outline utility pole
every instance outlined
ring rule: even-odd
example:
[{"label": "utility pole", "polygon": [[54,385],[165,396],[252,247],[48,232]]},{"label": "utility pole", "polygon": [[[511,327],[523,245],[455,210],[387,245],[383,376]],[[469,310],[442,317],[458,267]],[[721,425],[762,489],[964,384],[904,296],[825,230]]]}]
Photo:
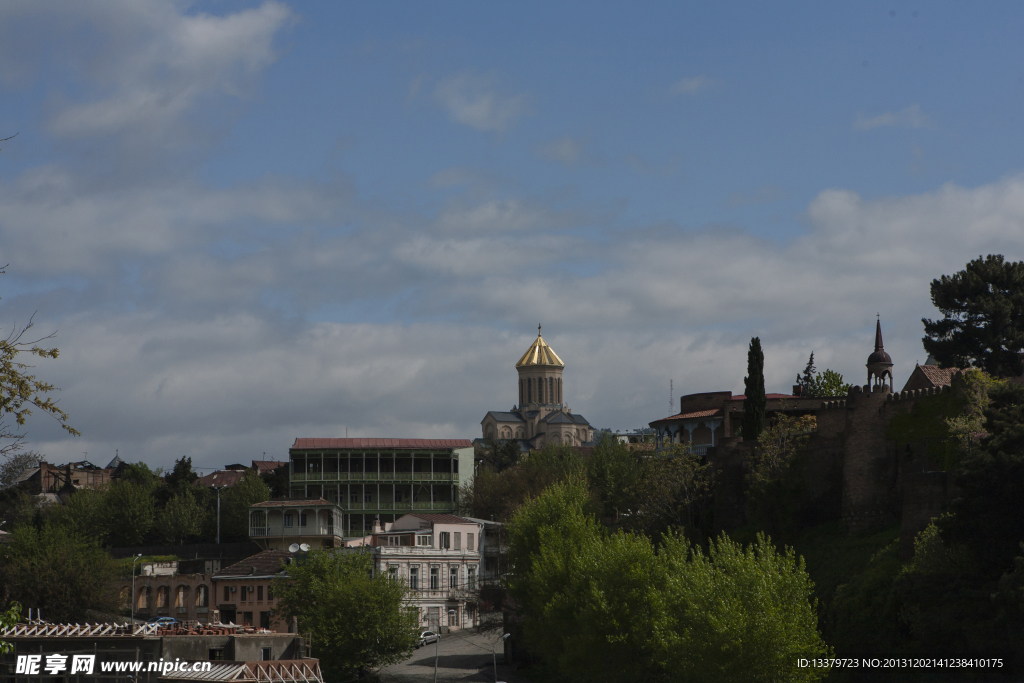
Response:
[{"label": "utility pole", "polygon": [[220,518],[221,504],[220,493],[223,486],[215,487],[217,491],[217,522],[216,543],[220,545]]}]

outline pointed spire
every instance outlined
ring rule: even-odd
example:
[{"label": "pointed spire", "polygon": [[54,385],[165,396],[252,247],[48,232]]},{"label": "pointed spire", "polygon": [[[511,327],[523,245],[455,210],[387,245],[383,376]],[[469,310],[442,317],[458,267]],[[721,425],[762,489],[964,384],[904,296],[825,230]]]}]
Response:
[{"label": "pointed spire", "polygon": [[875,352],[884,350],[882,338],[882,334],[880,326],[880,318],[879,314],[876,314],[876,331],[875,348]]}]

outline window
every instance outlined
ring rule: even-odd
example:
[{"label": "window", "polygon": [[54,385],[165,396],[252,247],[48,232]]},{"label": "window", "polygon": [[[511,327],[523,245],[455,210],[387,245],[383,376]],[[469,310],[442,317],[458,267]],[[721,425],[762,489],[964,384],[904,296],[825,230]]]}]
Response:
[{"label": "window", "polygon": [[476,587],[476,566],[471,566],[467,568],[467,586],[470,590],[474,590]]},{"label": "window", "polygon": [[411,590],[419,590],[419,566],[411,566],[410,569],[409,582],[409,586]]},{"label": "window", "polygon": [[358,493],[351,493],[350,496],[350,503],[358,503],[359,501],[359,497]]},{"label": "window", "polygon": [[246,600],[247,592],[250,588],[246,586],[241,586],[240,600],[244,601]]},{"label": "window", "polygon": [[469,532],[471,533],[467,533],[467,551],[475,551],[474,542],[474,533]]},{"label": "window", "polygon": [[554,394],[553,392],[554,382],[554,378],[548,378],[548,390],[549,404],[554,402],[553,398]]},{"label": "window", "polygon": [[201,585],[197,588],[196,599],[196,607],[208,607],[209,598],[207,586]]},{"label": "window", "polygon": [[299,516],[299,527],[303,527],[307,526],[307,517],[306,513],[300,513]]},{"label": "window", "polygon": [[431,535],[417,535],[417,546],[425,546],[429,547],[433,545]]},{"label": "window", "polygon": [[[270,647],[262,647],[262,661],[270,661],[272,658],[272,651]],[[261,622],[264,614],[268,614],[264,611],[261,615]],[[261,624],[261,627],[266,628],[268,627]]]},{"label": "window", "polygon": [[264,597],[264,588],[261,584],[260,586],[257,586],[257,600],[259,601],[263,601]]},{"label": "window", "polygon": [[210,648],[209,651],[209,660],[214,661],[224,660],[224,648]]},{"label": "window", "polygon": [[364,502],[367,503],[371,503],[372,501],[372,494],[368,493],[364,493]]},{"label": "window", "polygon": [[175,607],[180,608],[184,608],[186,605],[187,591],[187,587],[183,586],[179,586],[177,589],[175,599]]},{"label": "window", "polygon": [[273,585],[269,585],[267,589],[267,597],[268,601],[274,600],[274,592]]},{"label": "window", "polygon": [[449,566],[449,589],[457,589],[459,580],[459,570],[458,566]]},{"label": "window", "polygon": [[430,567],[430,590],[438,590],[440,587],[439,583],[440,569],[439,567]]},{"label": "window", "polygon": [[228,586],[224,586],[223,593],[223,598],[224,602],[228,602],[230,599],[230,587]]},{"label": "window", "polygon": [[157,590],[157,595],[156,608],[165,608],[168,606],[169,598],[169,587],[165,586],[160,586]]},{"label": "window", "polygon": [[290,513],[286,513],[284,516],[284,527],[289,528],[293,527],[294,521],[294,516]]},{"label": "window", "polygon": [[250,627],[253,623],[253,612],[247,612],[249,611],[243,613],[243,624]]},{"label": "window", "polygon": [[388,570],[388,578],[393,581],[398,579],[398,573],[399,569],[397,565],[389,565]]},{"label": "window", "polygon": [[461,550],[461,532],[454,532],[454,550]]},{"label": "window", "polygon": [[450,532],[439,532],[439,547],[445,549],[450,548]]},{"label": "window", "polygon": [[[268,611],[260,611],[260,628],[270,629],[270,617],[271,613]],[[266,652],[265,660],[270,659],[270,648],[263,648]]]}]

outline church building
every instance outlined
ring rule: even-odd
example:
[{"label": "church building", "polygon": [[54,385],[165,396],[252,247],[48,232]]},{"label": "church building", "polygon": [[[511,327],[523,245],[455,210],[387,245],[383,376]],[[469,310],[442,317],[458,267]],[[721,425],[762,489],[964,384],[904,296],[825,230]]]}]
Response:
[{"label": "church building", "polygon": [[518,404],[508,412],[489,411],[481,422],[483,437],[504,440],[517,439],[525,450],[539,449],[548,444],[588,445],[593,441],[594,429],[582,415],[572,413],[563,400],[563,377],[564,363],[542,337],[539,325],[538,337],[516,364],[518,375]]}]

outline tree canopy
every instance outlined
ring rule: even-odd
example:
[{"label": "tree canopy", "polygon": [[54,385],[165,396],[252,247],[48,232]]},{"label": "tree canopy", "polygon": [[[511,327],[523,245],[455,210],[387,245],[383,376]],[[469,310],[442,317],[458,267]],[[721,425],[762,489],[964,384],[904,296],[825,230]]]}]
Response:
[{"label": "tree canopy", "polygon": [[349,680],[355,671],[402,661],[417,643],[418,618],[416,612],[405,607],[406,588],[404,582],[392,579],[386,574],[374,571],[372,554],[331,550],[318,550],[310,553],[304,560],[288,567],[288,577],[275,580],[274,593],[279,596],[279,610],[286,618],[297,617],[300,631],[311,633],[313,644],[327,680]]},{"label": "tree canopy", "polygon": [[1020,376],[1024,370],[1021,354],[1024,349],[1024,262],[1007,262],[1002,255],[990,255],[970,261],[964,269],[951,276],[945,275],[931,282],[931,300],[944,317],[939,320],[923,319],[925,336],[922,340],[925,350],[944,367],[977,367],[996,377]]}]

